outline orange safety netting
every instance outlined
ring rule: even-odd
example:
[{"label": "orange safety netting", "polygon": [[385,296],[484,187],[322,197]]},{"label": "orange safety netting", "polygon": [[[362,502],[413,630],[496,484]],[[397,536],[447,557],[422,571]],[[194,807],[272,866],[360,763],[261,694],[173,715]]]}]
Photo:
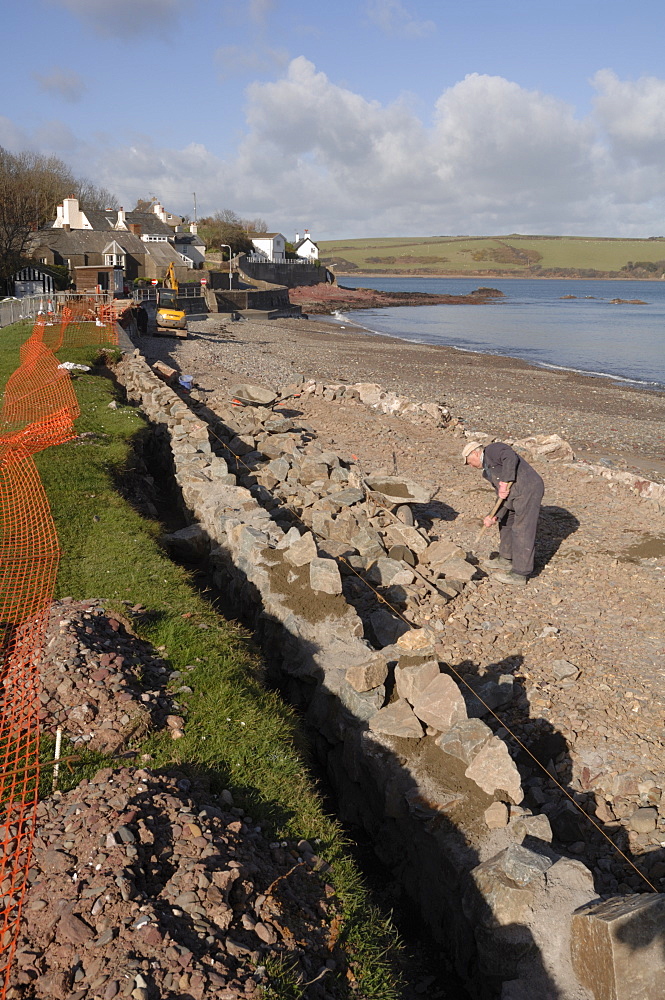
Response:
[{"label": "orange safety netting", "polygon": [[17,937],[31,854],[39,776],[39,660],[59,559],[58,541],[48,501],[32,456],[39,451],[72,438],[79,409],[68,369],[59,368],[54,352],[63,347],[117,343],[112,307],[89,317],[90,304],[83,301],[77,308],[65,307],[55,324],[49,316],[39,316],[29,337],[20,349],[21,364],[8,380],[0,411],[0,1000],[5,997]]}]

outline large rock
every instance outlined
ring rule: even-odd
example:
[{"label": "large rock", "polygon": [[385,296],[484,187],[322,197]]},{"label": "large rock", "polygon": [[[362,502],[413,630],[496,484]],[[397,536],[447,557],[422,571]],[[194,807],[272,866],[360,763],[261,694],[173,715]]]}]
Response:
[{"label": "large rock", "polygon": [[521,451],[527,451],[533,458],[545,458],[551,460],[558,460],[573,461],[575,457],[571,444],[556,434],[549,435],[536,435],[513,442],[513,447]]},{"label": "large rock", "polygon": [[665,996],[665,962],[663,958],[663,939],[665,924],[665,895],[654,893],[628,896],[590,903],[577,910],[573,916],[571,950],[573,965],[580,982],[590,990],[596,1000],[653,1000]]},{"label": "large rock", "polygon": [[454,543],[447,539],[441,539],[429,545],[421,558],[421,562],[433,566],[437,566],[451,559],[466,559],[466,552]]},{"label": "large rock", "polygon": [[387,527],[385,533],[391,544],[396,545],[403,545],[418,555],[423,554],[428,547],[427,540],[418,528],[405,525],[399,525],[392,524]]},{"label": "large rock", "polygon": [[410,630],[409,626],[401,619],[393,615],[386,608],[379,608],[370,615],[370,624],[377,643],[381,647],[391,645],[396,642],[401,635]]},{"label": "large rock", "polygon": [[342,593],[342,583],[339,569],[335,560],[317,557],[310,560],[310,585],[313,590],[333,595],[337,595]]},{"label": "large rock", "polygon": [[447,579],[463,582],[467,582],[471,580],[476,572],[476,567],[464,559],[458,558],[453,559],[449,559],[442,563],[433,564],[432,568],[436,570]]},{"label": "large rock", "polygon": [[365,692],[383,685],[388,675],[388,666],[384,656],[377,654],[365,663],[353,666],[346,670],[346,681],[358,692]]},{"label": "large rock", "polygon": [[443,752],[459,759],[467,766],[471,764],[481,749],[492,737],[492,732],[488,726],[476,718],[461,721],[451,729],[437,737],[436,744]]},{"label": "large rock", "polygon": [[377,712],[369,721],[369,727],[373,732],[396,737],[419,739],[423,736],[423,727],[406,701],[400,699]]},{"label": "large rock", "polygon": [[412,583],[414,579],[414,573],[400,562],[383,555],[372,564],[367,573],[367,578],[371,582],[384,587],[395,585],[407,586]]},{"label": "large rock", "polygon": [[317,548],[311,532],[307,532],[297,539],[294,538],[289,547],[284,550],[284,557],[292,566],[299,567],[311,562],[317,555]]},{"label": "large rock", "polygon": [[406,662],[400,661],[395,669],[395,684],[398,695],[413,705],[415,701],[422,692],[441,672],[438,661],[431,659],[413,664],[408,662],[409,658],[403,658]]},{"label": "large rock", "polygon": [[465,773],[466,777],[473,781],[490,796],[498,793],[507,794],[513,803],[518,804],[523,800],[523,794],[519,772],[509,753],[505,744],[496,737],[492,737],[479,751]]},{"label": "large rock", "polygon": [[536,944],[528,925],[536,896],[536,887],[553,862],[521,846],[513,845],[471,871],[472,884],[464,894],[462,902],[463,912],[473,925],[482,971],[501,978],[515,978],[520,965],[529,954],[536,952]]},{"label": "large rock", "polygon": [[446,674],[439,674],[420,692],[414,703],[414,711],[418,718],[426,724],[440,731],[446,731],[466,718],[466,712],[463,698],[459,689],[451,677]]}]

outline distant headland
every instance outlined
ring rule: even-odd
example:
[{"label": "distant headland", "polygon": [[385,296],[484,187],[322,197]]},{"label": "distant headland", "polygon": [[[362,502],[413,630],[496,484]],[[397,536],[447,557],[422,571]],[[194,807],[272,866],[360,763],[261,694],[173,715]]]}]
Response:
[{"label": "distant headland", "polygon": [[322,263],[339,275],[351,273],[433,277],[510,278],[629,279],[661,279],[665,277],[665,236],[639,239],[574,236],[542,236],[512,234],[505,236],[453,236],[377,238],[318,241]]}]

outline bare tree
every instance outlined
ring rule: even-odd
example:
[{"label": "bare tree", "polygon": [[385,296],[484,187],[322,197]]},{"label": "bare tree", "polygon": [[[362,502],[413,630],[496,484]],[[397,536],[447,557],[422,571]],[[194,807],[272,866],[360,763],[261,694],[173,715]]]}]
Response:
[{"label": "bare tree", "polygon": [[26,152],[13,154],[0,146],[0,285],[6,289],[12,275],[25,261],[32,233],[54,219],[57,205],[68,195],[78,194],[84,208],[111,207],[118,202],[111,193],[85,180],[77,180],[67,165],[56,157]]}]

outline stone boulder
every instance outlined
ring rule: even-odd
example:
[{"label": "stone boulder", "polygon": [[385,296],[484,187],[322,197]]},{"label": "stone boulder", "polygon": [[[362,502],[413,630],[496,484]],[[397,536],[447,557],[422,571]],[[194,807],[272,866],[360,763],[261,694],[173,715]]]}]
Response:
[{"label": "stone boulder", "polygon": [[454,680],[447,674],[440,673],[430,681],[428,685],[420,691],[413,705],[414,712],[421,721],[439,731],[446,731],[466,718],[466,712],[462,695]]},{"label": "stone boulder", "polygon": [[415,739],[420,739],[423,735],[423,728],[420,722],[406,701],[400,699],[377,712],[369,721],[370,730],[380,734],[396,737]]},{"label": "stone boulder", "polygon": [[519,772],[504,743],[494,736],[488,742],[484,744],[475,756],[472,762],[466,769],[465,776],[476,783],[481,789],[489,795],[494,796],[498,794],[507,796],[514,804],[519,804],[523,798],[523,793]]}]

